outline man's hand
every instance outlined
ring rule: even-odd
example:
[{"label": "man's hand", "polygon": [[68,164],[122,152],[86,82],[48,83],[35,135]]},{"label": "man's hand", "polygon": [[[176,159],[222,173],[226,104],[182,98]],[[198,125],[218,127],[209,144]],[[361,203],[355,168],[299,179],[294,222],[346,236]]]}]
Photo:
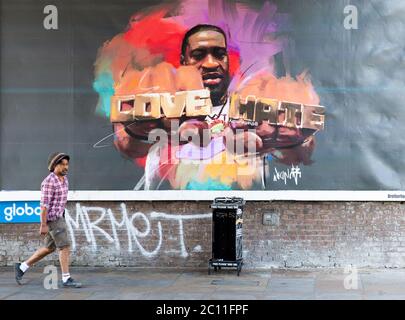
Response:
[{"label": "man's hand", "polygon": [[313,161],[311,160],[311,156],[314,150],[315,146],[315,136],[311,136],[306,139],[304,143],[301,144],[294,147],[282,149],[273,149],[270,153],[276,158],[278,162],[288,165],[297,165],[301,163],[305,165],[310,165]]},{"label": "man's hand", "polygon": [[242,120],[230,122],[230,125],[226,127],[224,131],[225,143],[227,149],[231,154],[240,155],[246,155],[255,156],[263,149],[263,145],[262,140],[257,134],[256,130],[248,130],[249,128],[246,123]]},{"label": "man's hand", "polygon": [[188,119],[181,124],[179,128],[179,132],[180,142],[182,143],[186,142],[190,142],[197,146],[206,147],[211,141],[211,134],[208,123],[205,121],[192,118],[193,119]]},{"label": "man's hand", "polygon": [[[257,126],[253,128],[252,124],[242,120],[238,120],[229,123],[238,136],[236,129],[241,129],[245,131],[251,130],[250,139],[255,139],[250,143],[257,146],[256,152],[263,154],[270,153],[281,162],[286,164],[301,163],[308,164],[311,162],[310,158],[315,146],[315,139],[313,135],[316,130],[308,129],[303,129],[278,125],[271,125],[266,121],[259,122]],[[309,78],[305,72],[293,78],[289,76],[277,78],[272,74],[264,71],[255,75],[240,88],[238,90],[239,97],[248,98],[246,97],[267,98],[274,99],[280,101],[288,101],[311,105],[319,105],[319,98],[315,91]],[[280,112],[278,115],[277,124],[285,123],[286,112]],[[243,144],[247,145],[246,140]]]},{"label": "man's hand", "polygon": [[48,233],[49,229],[47,224],[45,224],[41,223],[40,226],[40,235],[46,235]]},{"label": "man's hand", "polygon": [[[147,68],[142,71],[127,71],[115,89],[115,95],[122,95],[152,93],[169,93],[174,94],[178,91],[199,90],[204,88],[202,81],[201,75],[195,67],[191,66],[182,66],[176,70],[174,67],[164,62],[152,67]],[[177,130],[186,117],[169,119],[164,117],[159,119],[136,121],[129,123],[114,123],[113,128],[115,135],[114,143],[118,150],[131,158],[138,158],[146,155],[153,143],[148,140],[150,133],[157,129],[161,129],[167,132],[168,137]],[[186,140],[189,134],[194,137],[200,125],[182,126],[182,134]],[[197,137],[192,140],[197,142]]]},{"label": "man's hand", "polygon": [[[229,131],[225,137],[234,139],[234,145],[244,146],[243,151],[245,154],[249,153],[262,154],[271,153],[280,162],[289,165],[302,163],[306,165],[311,163],[310,159],[315,146],[315,138],[311,135],[315,132],[313,130],[292,128],[271,125],[267,122],[262,122],[258,127],[250,127],[247,122],[241,120],[230,122],[230,127],[236,133],[232,135]],[[240,148],[239,153],[243,150]]]},{"label": "man's hand", "polygon": [[260,138],[263,144],[262,149],[260,152],[265,153],[274,148],[292,148],[301,144],[314,134],[315,130],[307,129],[292,128],[281,126],[272,126],[266,122],[262,122],[256,129],[256,133]]}]

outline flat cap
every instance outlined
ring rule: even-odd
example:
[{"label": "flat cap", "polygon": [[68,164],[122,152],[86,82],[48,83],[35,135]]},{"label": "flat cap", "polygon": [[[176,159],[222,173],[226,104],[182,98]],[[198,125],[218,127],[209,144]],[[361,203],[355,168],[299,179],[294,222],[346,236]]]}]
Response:
[{"label": "flat cap", "polygon": [[58,164],[64,159],[70,160],[70,156],[64,153],[57,152],[50,155],[48,161],[48,168],[50,172],[53,172],[56,165]]}]

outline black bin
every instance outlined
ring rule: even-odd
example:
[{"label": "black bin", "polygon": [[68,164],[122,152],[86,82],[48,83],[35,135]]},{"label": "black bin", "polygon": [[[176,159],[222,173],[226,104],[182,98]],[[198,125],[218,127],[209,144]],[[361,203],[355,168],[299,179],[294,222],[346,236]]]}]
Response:
[{"label": "black bin", "polygon": [[212,257],[209,262],[208,273],[210,274],[212,266],[215,271],[223,267],[236,268],[237,270],[237,275],[239,276],[243,263],[243,248],[242,244],[243,234],[243,206],[245,205],[245,201],[241,198],[234,197],[230,198],[220,197],[222,198],[216,198],[210,206],[213,210],[212,221]]}]

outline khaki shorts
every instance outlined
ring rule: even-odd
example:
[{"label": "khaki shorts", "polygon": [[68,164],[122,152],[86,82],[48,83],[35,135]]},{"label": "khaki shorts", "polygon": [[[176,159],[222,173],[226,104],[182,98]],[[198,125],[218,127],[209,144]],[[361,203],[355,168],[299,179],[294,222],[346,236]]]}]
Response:
[{"label": "khaki shorts", "polygon": [[56,248],[61,249],[65,247],[70,246],[70,244],[68,240],[67,227],[64,216],[54,221],[47,222],[49,230],[44,239],[44,243],[46,248],[50,249],[55,250]]}]

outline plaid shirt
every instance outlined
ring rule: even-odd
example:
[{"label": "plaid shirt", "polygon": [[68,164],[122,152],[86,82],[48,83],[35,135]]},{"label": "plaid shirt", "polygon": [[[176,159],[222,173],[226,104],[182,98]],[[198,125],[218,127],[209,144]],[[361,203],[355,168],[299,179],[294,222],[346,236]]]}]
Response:
[{"label": "plaid shirt", "polygon": [[41,208],[47,208],[47,221],[54,221],[63,216],[63,215],[67,201],[68,191],[68,186],[69,186],[67,177],[65,176],[63,182],[59,179],[57,175],[52,172],[44,179],[41,185]]}]

